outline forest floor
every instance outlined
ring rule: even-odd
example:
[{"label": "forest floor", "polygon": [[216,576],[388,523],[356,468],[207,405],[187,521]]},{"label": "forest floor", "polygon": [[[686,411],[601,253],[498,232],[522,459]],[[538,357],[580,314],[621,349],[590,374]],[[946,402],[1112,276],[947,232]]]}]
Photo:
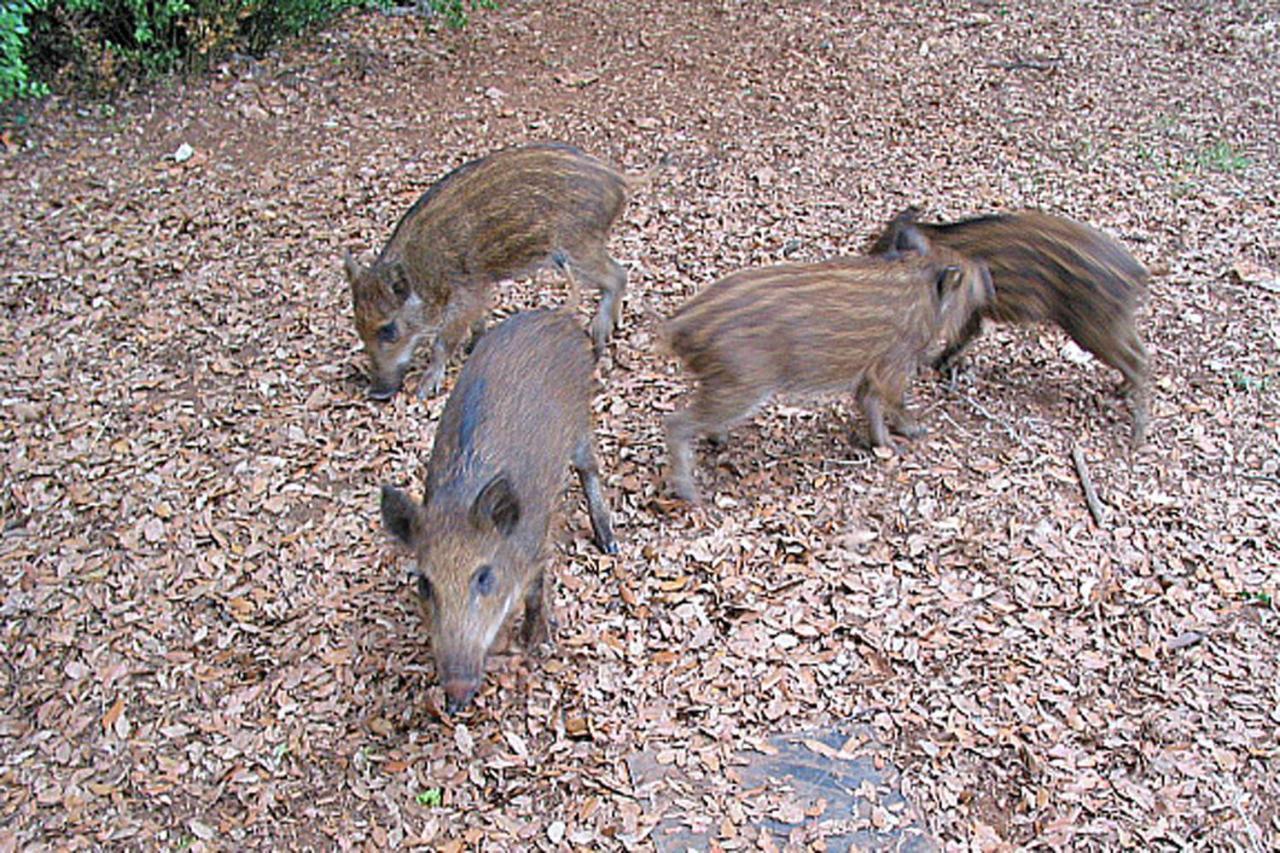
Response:
[{"label": "forest floor", "polygon": [[[0,647],[0,848],[646,847],[662,818],[709,825],[724,849],[750,845],[759,818],[792,814],[785,786],[745,789],[727,764],[774,733],[857,722],[875,735],[933,836],[946,848],[1277,849],[1280,837],[1280,159],[1280,10],[1268,3],[808,2],[512,2],[451,32],[414,17],[355,12],[275,54],[103,103],[51,102],[0,158],[0,404]],[[671,160],[632,200],[609,246],[631,272],[624,320],[602,369],[596,428],[622,553],[606,558],[593,548],[579,490],[569,488],[553,554],[558,645],[542,658],[511,646],[496,656],[474,708],[447,718],[401,552],[380,528],[378,486],[393,482],[417,494],[444,397],[369,402],[341,253],[376,251],[412,201],[449,168],[499,147],[535,139],[564,139],[634,174]],[[677,364],[655,350],[657,323],[685,298],[737,268],[861,251],[877,226],[910,203],[941,219],[1034,206],[1067,215],[1112,233],[1154,272],[1139,326],[1154,355],[1151,440],[1133,454],[1117,374],[1070,347],[1056,327],[993,327],[970,349],[953,389],[924,369],[910,395],[928,435],[881,457],[858,448],[864,422],[849,398],[775,401],[702,459],[703,509],[669,499],[661,423],[688,391]],[[676,806],[630,778],[626,757],[642,749],[708,784],[705,796]],[[500,291],[500,312],[564,299],[550,273]],[[1072,456],[1078,448],[1106,509],[1101,526],[1090,519]],[[796,846],[815,846],[827,829],[811,820],[791,835]]]}]

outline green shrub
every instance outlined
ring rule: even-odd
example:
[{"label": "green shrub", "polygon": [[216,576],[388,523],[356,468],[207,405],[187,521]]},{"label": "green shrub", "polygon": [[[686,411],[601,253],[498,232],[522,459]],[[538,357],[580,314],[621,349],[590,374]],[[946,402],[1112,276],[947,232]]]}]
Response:
[{"label": "green shrub", "polygon": [[458,28],[465,26],[468,21],[468,11],[484,9],[495,9],[498,5],[497,0],[428,0],[427,4],[433,12],[441,16],[451,27]]},{"label": "green shrub", "polygon": [[19,97],[39,96],[47,93],[47,87],[38,81],[33,81],[29,75],[29,69],[24,59],[29,33],[28,16],[44,5],[45,0],[0,0],[0,103]]},{"label": "green shrub", "polygon": [[[230,50],[241,50],[259,56],[277,42],[327,20],[351,7],[388,6],[391,0],[0,0],[0,102],[48,93],[50,84],[86,86],[96,92],[112,89],[128,77],[182,70],[199,70]],[[451,27],[465,26],[470,10],[496,8],[497,0],[425,0],[425,6],[440,15]]]}]

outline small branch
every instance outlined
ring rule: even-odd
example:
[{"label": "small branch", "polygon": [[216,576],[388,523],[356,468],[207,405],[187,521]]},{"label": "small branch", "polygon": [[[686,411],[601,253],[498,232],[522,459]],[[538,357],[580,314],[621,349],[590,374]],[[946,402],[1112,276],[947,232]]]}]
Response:
[{"label": "small branch", "polygon": [[1102,529],[1105,525],[1105,513],[1104,508],[1098,496],[1087,468],[1083,453],[1078,445],[1074,445],[1072,451],[1072,457],[1077,474],[1080,480],[1089,511],[1097,527]]},{"label": "small branch", "polygon": [[1239,284],[1249,287],[1260,289],[1267,292],[1275,294],[1280,294],[1280,280],[1274,281],[1263,279],[1247,279],[1238,276]]},{"label": "small branch", "polygon": [[978,402],[962,392],[956,392],[959,397],[963,400],[980,415],[989,421],[1002,427],[1011,439],[1021,446],[1027,448],[1026,444],[1014,428],[1004,420],[994,415]]},{"label": "small branch", "polygon": [[1000,69],[1008,71],[1015,71],[1025,69],[1043,71],[1051,70],[1061,61],[1063,57],[1055,57],[1042,60],[1017,60],[1009,62],[992,62],[986,63],[987,67]]},{"label": "small branch", "polygon": [[869,454],[861,458],[841,459],[836,459],[824,457],[820,461],[825,465],[855,467],[869,466],[875,457]]}]

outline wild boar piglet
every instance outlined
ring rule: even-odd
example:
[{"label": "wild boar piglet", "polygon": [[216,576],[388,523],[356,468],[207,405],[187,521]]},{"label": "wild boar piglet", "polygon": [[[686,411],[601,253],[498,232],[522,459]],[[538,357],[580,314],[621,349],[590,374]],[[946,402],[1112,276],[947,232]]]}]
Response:
[{"label": "wild boar piglet", "polygon": [[553,265],[565,274],[570,288],[569,306],[578,304],[577,276],[595,285],[603,294],[591,327],[597,352],[604,348],[619,318],[627,274],[606,250],[607,235],[627,202],[627,178],[570,145],[543,143],[505,149],[460,166],[436,182],[403,216],[375,262],[364,267],[347,252],[343,266],[350,286],[357,332],[372,362],[373,383],[369,393],[374,399],[388,399],[399,390],[418,344],[431,337],[431,359],[418,390],[421,397],[438,393],[448,361],[469,330],[475,337],[482,333],[494,283]]},{"label": "wild boar piglet", "polygon": [[843,390],[853,391],[867,419],[871,445],[888,445],[886,425],[910,438],[920,432],[904,408],[904,392],[922,355],[933,341],[967,319],[971,311],[991,297],[991,282],[984,266],[943,248],[924,252],[907,247],[887,257],[838,258],[815,264],[774,266],[737,272],[709,286],[676,311],[664,328],[664,341],[698,385],[688,407],[669,416],[666,426],[672,490],[687,501],[699,500],[693,477],[694,443],[699,436],[721,437],[728,427],[749,415],[774,394],[815,394]]},{"label": "wild boar piglet", "polygon": [[572,465],[582,482],[597,547],[609,554],[617,552],[609,511],[603,497],[595,448],[590,405],[595,388],[591,340],[566,312],[543,310],[515,314],[482,337],[463,368],[441,415],[427,472],[424,500],[419,504],[391,485],[382,487],[381,511],[385,527],[415,553],[417,592],[449,711],[465,708],[482,682],[487,655],[514,608],[523,605],[522,639],[526,647],[550,636],[546,608],[546,539],[562,493],[565,466]]},{"label": "wild boar piglet", "polygon": [[896,250],[907,229],[936,246],[949,248],[988,265],[995,290],[995,299],[971,315],[935,362],[939,370],[948,371],[980,330],[984,316],[999,322],[1021,323],[1056,322],[1079,346],[1122,374],[1132,409],[1131,443],[1136,447],[1143,443],[1149,423],[1149,357],[1137,333],[1133,313],[1147,288],[1148,272],[1119,242],[1097,230],[1066,218],[1035,211],[979,217],[951,223],[918,223],[918,209],[910,208],[899,214],[871,244],[873,254]]}]

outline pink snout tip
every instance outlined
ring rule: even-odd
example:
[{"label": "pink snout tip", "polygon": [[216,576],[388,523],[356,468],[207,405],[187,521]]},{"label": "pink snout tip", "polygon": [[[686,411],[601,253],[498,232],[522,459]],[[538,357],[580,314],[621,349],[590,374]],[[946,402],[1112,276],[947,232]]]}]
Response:
[{"label": "pink snout tip", "polygon": [[468,707],[479,686],[479,681],[464,679],[451,679],[443,684],[446,697],[446,711],[451,714],[464,710]]}]

